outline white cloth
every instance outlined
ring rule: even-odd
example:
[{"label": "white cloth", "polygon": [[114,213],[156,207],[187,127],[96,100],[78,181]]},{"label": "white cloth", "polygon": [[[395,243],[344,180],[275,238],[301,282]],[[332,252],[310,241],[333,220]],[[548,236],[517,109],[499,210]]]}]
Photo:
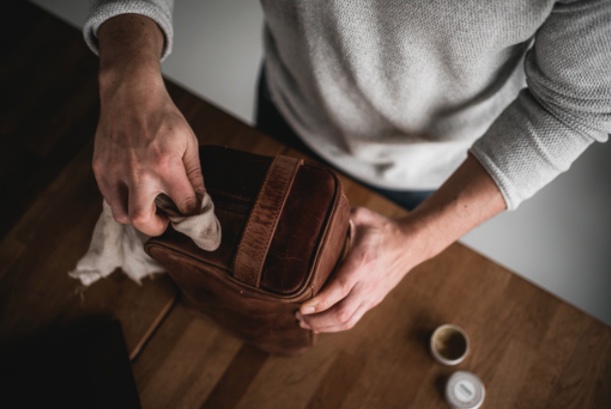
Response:
[{"label": "white cloth", "polygon": [[[121,269],[125,274],[138,283],[144,278],[154,274],[164,272],[163,267],[145,253],[143,244],[149,237],[140,232],[130,225],[122,225],[114,220],[110,207],[104,200],[102,213],[94,229],[90,245],[88,251],[78,262],[75,269],[67,274],[72,277],[80,280],[83,285],[87,286],[109,275],[117,269]],[[212,251],[220,246],[221,234],[220,224],[214,213],[214,206],[210,197],[207,193],[203,196],[200,212],[196,215],[187,217],[168,214],[172,227],[176,230],[188,236],[202,249]]]}]

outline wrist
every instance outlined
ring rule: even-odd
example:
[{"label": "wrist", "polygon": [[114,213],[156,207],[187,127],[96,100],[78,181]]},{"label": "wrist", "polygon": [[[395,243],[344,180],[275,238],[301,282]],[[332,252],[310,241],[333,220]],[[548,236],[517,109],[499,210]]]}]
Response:
[{"label": "wrist", "polygon": [[141,97],[151,96],[157,94],[161,90],[165,90],[165,86],[160,69],[156,69],[145,65],[140,65],[134,61],[132,65],[114,66],[108,69],[100,69],[99,78],[99,82],[100,98],[103,103],[112,99],[119,94]]},{"label": "wrist", "polygon": [[499,189],[485,170],[473,156],[469,155],[465,161],[457,170],[439,189],[412,212],[401,220],[399,224],[403,230],[411,235],[413,243],[417,243],[420,261],[424,261],[435,256],[472,229],[488,219],[505,210],[505,203]]},{"label": "wrist", "polygon": [[130,89],[135,87],[148,88],[163,85],[161,70],[160,59],[164,43],[164,36],[155,22],[147,17],[135,14],[124,14],[112,18],[107,21],[99,28],[98,33],[100,56],[99,83],[102,98],[109,93],[115,93],[120,87]]},{"label": "wrist", "polygon": [[428,217],[422,217],[410,214],[396,221],[405,239],[404,240],[409,246],[409,257],[413,268],[414,267],[438,254],[443,249],[439,249],[440,242],[436,238],[436,233],[433,220]]}]

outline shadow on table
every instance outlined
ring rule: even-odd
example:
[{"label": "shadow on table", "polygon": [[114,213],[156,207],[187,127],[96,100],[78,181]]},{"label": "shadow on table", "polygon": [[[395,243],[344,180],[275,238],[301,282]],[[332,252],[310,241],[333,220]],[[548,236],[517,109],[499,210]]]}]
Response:
[{"label": "shadow on table", "polygon": [[64,326],[51,329],[39,334],[20,339],[14,339],[4,345],[0,351],[0,367],[2,374],[0,385],[0,408],[36,408],[47,407],[70,408],[141,408],[120,324],[117,320],[107,316],[92,316]]}]

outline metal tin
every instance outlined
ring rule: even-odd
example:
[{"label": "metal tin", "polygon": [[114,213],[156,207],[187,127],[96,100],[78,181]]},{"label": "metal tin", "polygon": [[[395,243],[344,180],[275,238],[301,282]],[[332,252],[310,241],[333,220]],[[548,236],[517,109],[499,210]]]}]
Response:
[{"label": "metal tin", "polygon": [[446,399],[452,409],[475,409],[480,408],[484,400],[485,394],[485,388],[483,383],[475,374],[465,371],[458,371],[453,374],[447,382],[445,391]]}]

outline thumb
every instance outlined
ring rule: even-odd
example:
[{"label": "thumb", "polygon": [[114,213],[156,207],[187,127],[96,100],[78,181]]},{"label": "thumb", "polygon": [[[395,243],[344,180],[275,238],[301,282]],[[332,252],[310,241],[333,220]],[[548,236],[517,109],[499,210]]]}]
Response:
[{"label": "thumb", "polygon": [[352,219],[349,222],[349,243],[350,250],[343,261],[341,266],[337,272],[322,289],[317,295],[302,304],[299,310],[301,314],[306,315],[316,313],[327,310],[345,298],[349,294],[356,283],[352,278],[355,274],[351,274],[352,266],[352,250],[354,246],[356,230],[356,226]]},{"label": "thumb", "polygon": [[302,304],[299,310],[301,314],[306,315],[323,312],[329,309],[344,299],[351,291],[355,284],[340,270],[337,276],[332,279],[316,296]]},{"label": "thumb", "polygon": [[183,156],[183,162],[186,174],[189,181],[193,188],[193,189],[200,199],[205,192],[205,186],[200,164],[199,151],[197,144],[189,144]]}]

